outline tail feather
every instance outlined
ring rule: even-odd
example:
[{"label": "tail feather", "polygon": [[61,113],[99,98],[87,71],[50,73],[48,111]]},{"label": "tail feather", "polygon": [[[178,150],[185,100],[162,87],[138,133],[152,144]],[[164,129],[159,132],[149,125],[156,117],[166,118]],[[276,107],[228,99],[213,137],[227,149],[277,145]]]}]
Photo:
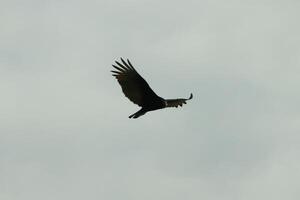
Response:
[{"label": "tail feather", "polygon": [[147,112],[142,109],[133,114],[128,117],[131,118],[137,118],[145,114]]}]

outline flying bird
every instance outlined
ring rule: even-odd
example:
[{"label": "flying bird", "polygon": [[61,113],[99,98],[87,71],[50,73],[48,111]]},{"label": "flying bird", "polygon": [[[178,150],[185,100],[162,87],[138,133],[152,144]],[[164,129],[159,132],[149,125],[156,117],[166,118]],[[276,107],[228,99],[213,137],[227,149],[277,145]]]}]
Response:
[{"label": "flying bird", "polygon": [[128,99],[142,108],[135,113],[129,116],[129,118],[137,118],[143,115],[147,112],[168,107],[177,107],[187,103],[185,102],[193,98],[193,94],[191,93],[189,98],[185,99],[184,98],[174,99],[165,99],[159,96],[152,90],[148,84],[144,79],[134,68],[130,61],[129,62],[128,58],[126,63],[121,57],[121,63],[117,61],[112,66],[116,69],[111,71],[113,76],[117,79],[121,87],[123,92]]}]

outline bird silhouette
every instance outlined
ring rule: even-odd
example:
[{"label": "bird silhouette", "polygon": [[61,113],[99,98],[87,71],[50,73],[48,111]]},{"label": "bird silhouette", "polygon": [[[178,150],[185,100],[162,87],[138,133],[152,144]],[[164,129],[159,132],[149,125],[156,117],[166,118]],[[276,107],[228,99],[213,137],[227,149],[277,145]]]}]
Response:
[{"label": "bird silhouette", "polygon": [[126,63],[121,57],[121,62],[115,61],[116,65],[111,65],[116,69],[111,71],[113,76],[117,79],[121,87],[123,92],[128,99],[142,108],[135,113],[129,116],[129,118],[137,118],[145,114],[146,112],[161,109],[168,107],[177,107],[187,103],[185,102],[193,98],[193,94],[191,93],[189,98],[185,99],[184,98],[172,99],[165,99],[159,96],[152,90],[148,84],[144,79],[134,68],[130,61],[129,62],[128,58]]}]

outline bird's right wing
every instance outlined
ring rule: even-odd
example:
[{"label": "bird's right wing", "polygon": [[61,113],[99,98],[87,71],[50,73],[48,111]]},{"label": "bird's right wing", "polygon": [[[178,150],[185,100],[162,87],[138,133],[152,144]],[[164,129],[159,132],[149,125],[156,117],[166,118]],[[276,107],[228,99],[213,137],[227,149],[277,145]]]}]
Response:
[{"label": "bird's right wing", "polygon": [[167,99],[165,100],[166,104],[166,107],[175,107],[182,106],[182,105],[187,103],[185,102],[193,98],[193,94],[191,93],[189,98],[187,99],[182,99],[184,98],[178,99]]},{"label": "bird's right wing", "polygon": [[142,78],[134,68],[128,59],[127,58],[127,62],[125,62],[121,57],[122,65],[120,62],[116,61],[116,65],[111,65],[117,70],[112,70],[113,74],[113,75],[118,81],[121,86],[122,90],[126,97],[134,103],[140,106],[143,106],[146,101],[146,99],[156,98],[158,97],[150,87],[146,81]]}]

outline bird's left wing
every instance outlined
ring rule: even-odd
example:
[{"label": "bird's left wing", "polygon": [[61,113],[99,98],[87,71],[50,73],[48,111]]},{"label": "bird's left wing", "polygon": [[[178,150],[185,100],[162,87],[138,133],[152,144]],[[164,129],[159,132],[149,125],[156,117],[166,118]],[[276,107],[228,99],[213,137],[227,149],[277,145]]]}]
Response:
[{"label": "bird's left wing", "polygon": [[116,65],[111,65],[116,69],[111,71],[118,81],[122,89],[122,90],[126,97],[134,103],[140,106],[144,106],[146,101],[150,99],[154,99],[158,97],[148,84],[139,73],[135,70],[133,66],[127,58],[127,62],[125,62],[121,57],[121,63],[117,61],[116,60]]}]

